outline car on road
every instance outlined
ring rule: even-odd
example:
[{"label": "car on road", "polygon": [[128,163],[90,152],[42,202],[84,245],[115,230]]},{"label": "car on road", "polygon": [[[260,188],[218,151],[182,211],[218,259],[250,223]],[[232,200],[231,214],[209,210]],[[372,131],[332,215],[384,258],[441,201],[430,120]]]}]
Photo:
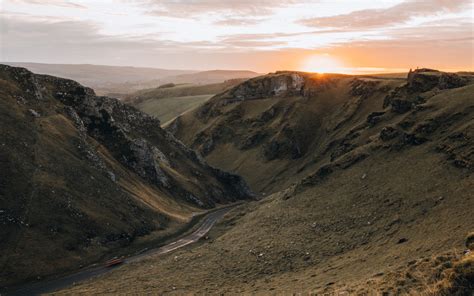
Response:
[{"label": "car on road", "polygon": [[105,267],[111,267],[119,265],[123,263],[123,260],[120,258],[115,257],[115,258],[109,260],[105,263]]}]

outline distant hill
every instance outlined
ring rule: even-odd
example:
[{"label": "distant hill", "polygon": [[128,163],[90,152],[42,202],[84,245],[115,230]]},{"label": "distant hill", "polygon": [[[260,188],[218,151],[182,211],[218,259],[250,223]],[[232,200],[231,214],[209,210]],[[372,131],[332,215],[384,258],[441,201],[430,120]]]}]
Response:
[{"label": "distant hill", "polygon": [[166,83],[172,83],[179,84],[183,83],[204,84],[221,83],[230,79],[255,77],[260,74],[251,71],[233,70],[220,70],[204,71],[200,72],[191,70],[179,70],[139,67],[111,66],[84,64],[56,64],[13,62],[5,62],[2,64],[18,67],[23,67],[37,74],[44,74],[72,79],[86,86],[94,89],[98,95],[106,95],[121,98],[129,94],[142,89],[154,88]]},{"label": "distant hill", "polygon": [[246,79],[233,79],[218,83],[200,85],[192,84],[165,84],[156,88],[142,90],[129,95],[122,99],[124,102],[132,105],[144,112],[159,118],[162,123],[165,123],[179,115],[198,106],[206,101],[214,95],[222,92],[244,81]]},{"label": "distant hill", "polygon": [[241,78],[252,78],[261,75],[261,74],[252,71],[240,70],[209,70],[211,71],[206,71],[188,74],[184,74],[168,77],[162,80],[165,82],[181,83],[204,84],[208,84],[219,83],[227,80]]},{"label": "distant hill", "polygon": [[172,70],[153,68],[132,67],[112,66],[84,64],[48,64],[40,63],[6,62],[2,64],[18,67],[23,67],[37,74],[45,74],[72,79],[86,86],[93,88],[122,83],[134,83],[146,81],[157,80],[165,77],[183,74],[189,74],[195,72],[190,70]]}]

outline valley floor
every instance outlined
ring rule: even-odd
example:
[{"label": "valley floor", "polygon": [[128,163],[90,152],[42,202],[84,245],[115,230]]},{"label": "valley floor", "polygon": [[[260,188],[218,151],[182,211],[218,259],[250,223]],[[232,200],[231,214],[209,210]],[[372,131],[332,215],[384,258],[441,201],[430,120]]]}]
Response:
[{"label": "valley floor", "polygon": [[[223,208],[207,213],[195,227],[193,231],[188,231],[188,234],[184,235],[168,242],[157,249],[153,249],[153,244],[148,248],[142,249],[133,255],[120,259],[120,265],[146,261],[151,256],[161,255],[169,253],[189,245],[198,241],[206,235],[216,222],[232,208],[232,206],[228,206]],[[96,264],[90,266],[70,275],[49,280],[45,280],[38,282],[25,285],[19,288],[8,289],[8,295],[41,294],[66,288],[74,285],[87,279],[106,274],[114,270],[105,264]],[[194,226],[191,223],[190,227]]]}]

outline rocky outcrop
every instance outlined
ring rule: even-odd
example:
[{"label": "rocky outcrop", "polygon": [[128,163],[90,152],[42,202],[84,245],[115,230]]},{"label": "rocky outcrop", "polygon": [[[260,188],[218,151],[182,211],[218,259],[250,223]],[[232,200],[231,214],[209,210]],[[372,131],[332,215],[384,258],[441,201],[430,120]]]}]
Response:
[{"label": "rocky outcrop", "polygon": [[357,78],[352,81],[351,86],[351,95],[354,96],[363,96],[367,97],[371,95],[376,91],[377,91],[377,87],[380,83],[380,81],[376,81],[357,79]]},{"label": "rocky outcrop", "polygon": [[[112,179],[116,181],[116,174],[107,167],[105,162],[89,142],[87,137],[92,137],[107,149],[113,157],[142,178],[175,197],[190,201],[197,205],[213,206],[215,202],[222,202],[251,197],[252,195],[241,178],[233,175],[229,183],[229,175],[208,166],[202,158],[175,138],[172,134],[162,129],[158,119],[143,113],[132,107],[112,98],[96,96],[92,89],[85,87],[74,81],[45,75],[36,75],[24,69],[3,66],[5,71],[9,71],[25,89],[28,94],[27,99],[32,100],[39,100],[45,97],[51,97],[65,105],[63,112],[69,118],[80,134],[80,141],[77,145],[83,152],[83,156]],[[199,172],[199,178],[189,176],[190,172]],[[180,178],[175,174],[180,174],[185,178]]]},{"label": "rocky outcrop", "polygon": [[383,106],[384,108],[390,106],[393,112],[402,114],[407,112],[416,106],[425,102],[431,97],[443,90],[456,88],[464,86],[469,83],[469,78],[452,73],[446,73],[435,70],[423,68],[408,72],[407,82],[406,85],[399,87],[386,96]]},{"label": "rocky outcrop", "polygon": [[302,73],[292,72],[278,72],[273,75],[255,78],[244,82],[230,90],[228,94],[232,99],[223,100],[223,104],[227,104],[235,101],[257,99],[278,96],[293,96],[301,94],[304,86],[306,77]]},{"label": "rocky outcrop", "polygon": [[243,199],[253,198],[253,194],[240,176],[211,167],[199,154],[187,147],[170,133],[160,128],[160,121],[114,99],[96,95],[93,90],[71,80],[32,73],[25,69],[0,65],[0,248],[2,252],[0,259],[0,286],[4,287],[18,282],[70,271],[97,261],[111,253],[126,252],[118,249],[136,242],[138,237],[153,233],[152,240],[161,239],[185,228],[187,223],[199,210]]},{"label": "rocky outcrop", "polygon": [[303,156],[306,151],[304,149],[303,141],[291,126],[285,126],[282,130],[266,143],[263,145],[262,149],[263,155],[266,160],[270,161],[278,158],[282,159],[286,158],[293,159],[297,159]]},{"label": "rocky outcrop", "polygon": [[[194,148],[215,165],[244,175],[256,189],[266,193],[275,188],[281,188],[327,164],[332,171],[344,169],[374,154],[389,151],[395,153],[411,149],[425,149],[432,146],[433,141],[439,137],[438,120],[428,120],[446,106],[461,104],[457,93],[468,91],[473,75],[469,73],[450,74],[426,69],[420,69],[410,73],[408,79],[383,75],[366,76],[354,76],[334,74],[321,75],[293,72],[278,72],[251,79],[223,93],[216,95],[205,104],[194,111],[183,115],[172,125],[175,135]],[[469,166],[469,155],[459,153],[455,155],[457,166]],[[438,148],[449,154],[450,147],[444,146]],[[422,119],[426,120],[423,127],[418,126]],[[450,102],[441,102],[440,97]]]},{"label": "rocky outcrop", "polygon": [[424,69],[418,69],[414,71],[409,71],[407,79],[407,86],[410,91],[415,92],[425,92],[430,90],[436,87],[441,90],[454,88],[461,87],[467,84],[468,80],[465,78],[453,73],[446,73],[435,70],[423,68]]},{"label": "rocky outcrop", "polygon": [[161,167],[162,166],[171,166],[165,155],[156,147],[150,145],[145,139],[136,139],[131,142],[130,147],[130,159],[125,160],[129,166],[133,168],[141,177],[146,178],[155,183],[166,188],[170,188],[170,182],[168,178]]}]

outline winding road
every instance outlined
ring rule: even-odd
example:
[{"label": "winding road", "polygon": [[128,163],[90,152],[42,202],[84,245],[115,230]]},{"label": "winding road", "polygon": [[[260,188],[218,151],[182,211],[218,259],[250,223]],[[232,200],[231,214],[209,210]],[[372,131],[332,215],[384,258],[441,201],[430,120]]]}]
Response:
[{"label": "winding road", "polygon": [[[0,295],[37,295],[57,291],[68,287],[75,284],[92,278],[101,275],[108,273],[115,269],[112,267],[106,267],[102,264],[85,268],[73,274],[58,278],[44,281],[27,284],[21,287],[12,289],[11,291],[2,292]],[[144,260],[153,255],[159,255],[168,253],[193,243],[196,242],[207,234],[213,226],[223,215],[229,211],[233,207],[226,207],[221,209],[211,212],[204,217],[199,224],[199,227],[191,233],[177,240],[155,249],[151,249],[138,255],[134,255],[123,259],[123,263],[121,265],[129,263],[138,262]]]}]

